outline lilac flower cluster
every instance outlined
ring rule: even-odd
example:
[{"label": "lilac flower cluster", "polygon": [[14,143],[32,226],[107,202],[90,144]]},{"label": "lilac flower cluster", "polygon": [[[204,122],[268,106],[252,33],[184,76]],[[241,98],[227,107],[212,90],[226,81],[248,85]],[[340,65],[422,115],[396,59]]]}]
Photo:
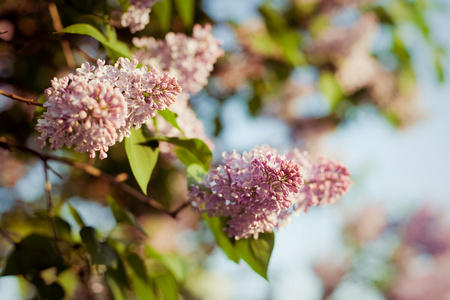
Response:
[{"label": "lilac flower cluster", "polygon": [[353,183],[350,177],[350,173],[344,165],[321,156],[312,157],[309,153],[295,149],[285,154],[287,158],[296,162],[301,166],[303,176],[305,183],[302,187],[294,209],[297,211],[302,211],[306,212],[308,207],[321,205],[322,206],[333,203],[341,197],[350,188]]},{"label": "lilac flower cluster", "polygon": [[135,46],[141,48],[133,52],[132,57],[138,59],[143,65],[151,65],[155,67],[160,71],[169,72],[177,78],[180,85],[184,91],[194,94],[201,90],[207,84],[207,80],[213,68],[213,65],[219,57],[223,56],[224,50],[219,47],[220,43],[211,34],[211,25],[208,24],[203,27],[197,24],[193,28],[193,36],[189,37],[181,33],[176,34],[172,32],[167,34],[164,40],[157,40],[151,37],[133,38],[132,42]]},{"label": "lilac flower cluster", "polygon": [[149,15],[151,11],[151,6],[156,2],[161,0],[130,0],[130,5],[126,11],[121,16],[121,26],[125,27],[129,27],[131,33],[133,34],[144,29],[145,27],[150,21]]},{"label": "lilac flower cluster", "polygon": [[234,237],[236,239],[252,237],[257,239],[259,233],[270,232],[275,228],[284,224],[292,212],[304,207],[333,202],[349,188],[351,184],[348,171],[343,166],[320,158],[317,162],[307,161],[310,157],[295,150],[285,155],[278,155],[275,149],[264,146],[239,155],[235,151],[230,154],[223,153],[223,164],[207,174],[199,185],[190,185],[189,200],[193,208],[201,213],[206,213],[210,216],[224,216],[229,218],[225,230],[230,238]]},{"label": "lilac flower cluster", "polygon": [[129,135],[133,125],[138,128],[156,114],[156,110],[163,110],[172,104],[181,90],[175,78],[168,74],[161,75],[153,68],[147,69],[147,67],[136,68],[138,64],[137,60],[132,61],[120,57],[115,66],[107,65],[101,60],[97,60],[97,68],[86,62],[77,70],[77,74],[71,74],[60,79],[53,78],[52,87],[45,89],[45,96],[47,100],[44,105],[47,109],[37,123],[36,130],[42,134],[38,139],[41,143],[41,147],[45,147],[47,138],[53,151],[65,145],[70,148],[74,145],[77,152],[89,152],[89,157],[94,158],[96,151],[100,152],[100,158],[105,159],[108,148]]}]

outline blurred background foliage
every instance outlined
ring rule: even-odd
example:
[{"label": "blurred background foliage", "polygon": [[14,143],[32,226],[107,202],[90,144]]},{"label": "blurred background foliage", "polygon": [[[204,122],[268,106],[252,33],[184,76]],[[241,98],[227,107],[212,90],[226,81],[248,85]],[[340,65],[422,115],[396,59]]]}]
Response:
[{"label": "blurred background foliage", "polygon": [[[190,100],[209,134],[219,142],[224,126],[223,105],[232,98],[242,100],[252,117],[267,116],[279,119],[288,126],[291,145],[301,146],[351,120],[361,107],[373,107],[389,124],[399,129],[412,125],[423,117],[417,96],[420,88],[412,63],[410,35],[419,35],[429,50],[435,80],[445,84],[447,80],[443,65],[449,52],[436,38],[429,22],[430,13],[448,13],[448,5],[438,0],[403,0],[387,1],[365,0],[316,0],[250,1],[242,10],[238,1],[228,4],[212,0],[163,0],[152,7],[149,26],[134,35],[126,28],[120,28],[118,20],[128,1],[59,0],[52,2],[37,0],[2,0],[0,7],[0,90],[44,101],[42,95],[53,77],[62,77],[85,61],[100,58],[111,62],[120,53],[129,53],[133,36],[162,38],[170,31],[191,34],[193,24],[213,23],[213,33],[222,39],[226,54],[216,64],[207,86]],[[56,230],[59,246],[54,248],[45,195],[43,167],[38,159],[25,153],[2,150],[0,154],[0,261],[2,276],[17,275],[23,299],[64,299],[205,299],[205,262],[215,247],[213,239],[198,216],[187,209],[182,211],[175,220],[132,198],[106,181],[57,163],[50,164],[61,177],[51,174]],[[345,238],[351,257],[339,263],[320,262],[314,267],[323,284],[323,299],[329,299],[343,278],[357,278],[373,285],[387,299],[446,299],[450,290],[446,265],[448,261],[448,228],[427,208],[401,220],[391,220],[377,207],[367,213],[345,225]],[[148,187],[148,195],[171,211],[186,201],[186,175],[180,163],[159,158]],[[35,121],[43,109],[2,98],[0,102],[0,135],[35,149]],[[132,174],[122,143],[110,148],[108,160],[89,160],[87,156],[65,149],[55,154],[90,164],[113,176],[120,175],[130,185],[140,190]],[[90,24],[106,37],[104,44],[87,35],[54,33],[76,23]],[[439,272],[419,275],[411,273],[411,261],[433,260]],[[433,296],[406,288],[425,278],[434,284]],[[369,259],[376,267],[363,278],[359,275]],[[390,244],[386,253],[378,253],[377,243]],[[216,151],[227,147],[218,143]],[[230,10],[236,14],[221,14]]]}]

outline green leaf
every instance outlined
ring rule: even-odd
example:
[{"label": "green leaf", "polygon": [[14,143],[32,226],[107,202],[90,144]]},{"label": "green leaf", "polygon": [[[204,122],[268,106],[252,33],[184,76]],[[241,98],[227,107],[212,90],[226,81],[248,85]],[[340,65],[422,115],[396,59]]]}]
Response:
[{"label": "green leaf", "polygon": [[80,235],[84,244],[85,244],[88,251],[91,256],[92,262],[94,264],[100,264],[115,268],[117,267],[118,259],[116,254],[114,250],[106,242],[102,242],[98,240],[95,228],[89,227],[83,227],[80,231]]},{"label": "green leaf", "polygon": [[6,261],[6,264],[1,274],[2,276],[24,274],[29,274],[41,271],[51,267],[56,267],[58,273],[59,273],[66,268],[64,262],[54,247],[54,242],[51,238],[35,234],[33,234],[26,237],[16,245],[14,250],[9,256]]},{"label": "green leaf", "polygon": [[223,229],[226,225],[228,218],[224,217],[208,217],[206,213],[201,216],[203,217],[215,238],[217,243],[222,249],[229,259],[239,264],[240,257],[235,250],[234,240],[229,239]]},{"label": "green leaf", "polygon": [[92,37],[101,43],[105,45],[109,44],[106,38],[98,29],[91,25],[89,24],[81,23],[79,24],[75,24],[64,28],[61,32],[65,33],[76,34],[87,35]]},{"label": "green leaf", "polygon": [[117,35],[115,27],[112,26],[108,24],[106,27],[106,37],[108,41],[108,47],[115,50],[119,53],[119,52],[122,53],[128,57],[132,56],[131,55],[131,52],[127,44],[127,43],[117,40]]},{"label": "green leaf", "polygon": [[41,277],[36,275],[37,276],[31,276],[31,283],[35,286],[38,291],[40,300],[41,299],[52,300],[59,300],[64,298],[65,294],[64,290],[61,286],[61,285],[56,282],[51,283],[50,285],[46,285],[44,281]]},{"label": "green leaf", "polygon": [[131,52],[126,52],[126,50],[119,42],[110,43],[107,39],[98,29],[93,26],[89,24],[80,23],[80,24],[71,25],[65,28],[59,32],[65,33],[86,35],[90,36],[97,40],[105,47],[112,59],[116,60],[120,57],[125,57],[129,58]]},{"label": "green leaf", "polygon": [[152,146],[155,141],[162,141],[170,143],[179,146],[175,152],[180,160],[187,166],[194,164],[198,164],[202,166],[205,170],[209,170],[209,164],[212,158],[212,152],[208,147],[202,140],[195,138],[189,138],[167,137],[155,137],[148,140],[144,143],[141,144],[144,145]]},{"label": "green leaf", "polygon": [[319,89],[322,94],[328,99],[332,112],[336,108],[338,103],[344,98],[343,92],[333,73],[328,71],[320,72],[319,79]]},{"label": "green leaf", "polygon": [[156,16],[159,21],[161,29],[163,32],[167,32],[170,30],[172,18],[172,2],[169,0],[163,0],[165,1],[161,1],[154,4],[151,9],[151,13],[156,15]]},{"label": "green leaf", "polygon": [[140,230],[143,234],[147,236],[146,232],[144,230],[137,220],[135,216],[130,212],[122,208],[111,196],[107,195],[107,200],[110,206],[113,213],[115,219],[118,224],[127,224],[132,226]]},{"label": "green leaf", "polygon": [[197,164],[192,164],[187,167],[187,172],[186,170],[187,176],[187,185],[188,189],[192,184],[198,184],[198,183],[203,181],[204,177],[207,173],[203,167],[201,165]]},{"label": "green leaf", "polygon": [[177,256],[166,254],[161,254],[149,246],[146,246],[145,249],[146,256],[153,258],[162,264],[174,277],[178,282],[184,281],[186,276],[186,269],[181,259]]},{"label": "green leaf", "polygon": [[156,286],[160,293],[161,299],[168,300],[179,300],[178,290],[178,286],[176,281],[174,277],[169,273],[164,273],[157,276],[153,277],[154,282]]},{"label": "green leaf", "polygon": [[439,82],[442,83],[445,81],[445,76],[444,69],[443,69],[441,61],[437,58],[435,58],[435,68],[438,78]]},{"label": "green leaf", "polygon": [[193,23],[195,6],[195,1],[193,0],[174,0],[174,3],[178,13],[180,17],[181,18],[185,28],[191,28]]},{"label": "green leaf", "polygon": [[158,110],[158,114],[160,115],[169,123],[174,127],[180,131],[183,135],[184,137],[184,133],[177,123],[177,119],[178,115],[177,114],[172,112],[168,109],[167,108],[163,111]]},{"label": "green leaf", "polygon": [[131,129],[131,136],[125,139],[125,147],[127,155],[131,168],[136,180],[141,188],[144,194],[147,194],[147,187],[158,158],[159,148],[154,149],[151,147],[147,147],[140,144],[146,141],[142,130]]},{"label": "green leaf", "polygon": [[85,226],[85,224],[82,218],[76,209],[68,202],[67,202],[69,209],[70,212],[75,221],[77,222],[78,226],[83,227]]},{"label": "green leaf", "polygon": [[112,277],[108,276],[106,276],[105,279],[106,283],[113,300],[126,300],[123,294],[119,285]]},{"label": "green leaf", "polygon": [[260,234],[257,240],[251,238],[238,240],[235,244],[236,253],[240,257],[257,273],[267,280],[267,271],[271,255],[274,245],[274,233],[272,232],[270,233],[264,233]]},{"label": "green leaf", "polygon": [[133,284],[136,292],[140,300],[156,300],[157,298],[156,294],[149,280],[149,278],[145,264],[139,256],[135,253],[131,253],[126,258],[129,265],[133,273],[133,277],[132,275],[131,278]]}]

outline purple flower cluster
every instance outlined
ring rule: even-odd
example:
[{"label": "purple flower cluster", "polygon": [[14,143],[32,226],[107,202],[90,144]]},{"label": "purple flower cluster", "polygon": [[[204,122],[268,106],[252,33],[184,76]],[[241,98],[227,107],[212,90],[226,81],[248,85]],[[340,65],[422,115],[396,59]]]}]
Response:
[{"label": "purple flower cluster", "polygon": [[343,166],[321,158],[314,163],[306,153],[301,153],[296,150],[285,155],[278,155],[275,149],[265,146],[240,155],[234,151],[230,154],[224,153],[222,164],[207,174],[199,185],[190,185],[189,200],[193,208],[201,213],[206,213],[210,216],[224,216],[229,218],[225,230],[230,238],[240,239],[252,236],[257,239],[259,233],[270,232],[276,227],[283,225],[294,211],[298,211],[300,208],[333,202],[345,192],[351,185],[348,172]]},{"label": "purple flower cluster", "polygon": [[86,62],[77,70],[77,74],[71,74],[60,79],[54,78],[51,87],[45,90],[46,101],[44,105],[47,110],[38,121],[36,130],[42,134],[38,139],[43,147],[48,139],[53,150],[61,147],[65,144],[69,148],[75,145],[75,150],[79,152],[89,152],[89,157],[94,158],[96,151],[100,151],[100,159],[107,158],[108,147],[128,136],[133,125],[138,128],[156,114],[156,110],[163,110],[172,104],[181,90],[175,78],[167,73],[161,75],[153,68],[147,69],[147,67],[136,68],[138,64],[137,60],[132,61],[120,57],[115,66],[107,65],[100,59],[97,63],[97,68]]},{"label": "purple flower cluster", "polygon": [[259,233],[270,231],[277,225],[277,219],[280,212],[287,209],[294,203],[295,197],[303,183],[299,164],[288,160],[283,156],[277,155],[275,150],[268,147],[256,148],[248,153],[244,152],[242,156],[235,152],[223,154],[223,164],[208,173],[205,177],[201,187],[192,185],[189,195],[193,207],[202,213],[206,212],[210,215],[230,217],[226,230],[229,236],[238,239],[253,236],[257,238]]},{"label": "purple flower cluster", "polygon": [[125,27],[129,27],[131,33],[134,34],[135,32],[143,30],[150,21],[149,15],[151,11],[151,6],[156,2],[161,0],[130,0],[130,5],[126,11],[121,16],[121,26]]},{"label": "purple flower cluster", "polygon": [[321,156],[313,157],[306,152],[301,152],[295,148],[294,150],[285,154],[287,158],[296,162],[301,166],[303,176],[305,183],[302,187],[294,209],[297,211],[307,211],[308,207],[321,205],[322,206],[333,203],[341,197],[350,188],[353,183],[350,177],[350,173],[344,165]]},{"label": "purple flower cluster", "polygon": [[177,78],[180,85],[184,91],[194,94],[201,90],[207,84],[207,80],[217,59],[224,54],[224,50],[219,47],[220,43],[211,34],[211,25],[208,24],[203,27],[197,24],[193,28],[193,36],[189,37],[181,33],[176,34],[172,32],[167,34],[164,40],[157,40],[151,37],[133,38],[133,44],[140,48],[133,53],[132,57],[138,59],[142,64],[154,66],[160,71],[169,72]]}]

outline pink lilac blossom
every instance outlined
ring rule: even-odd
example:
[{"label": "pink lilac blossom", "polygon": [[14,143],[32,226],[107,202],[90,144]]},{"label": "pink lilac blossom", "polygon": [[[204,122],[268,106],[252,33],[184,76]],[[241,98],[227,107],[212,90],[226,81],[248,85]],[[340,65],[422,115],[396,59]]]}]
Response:
[{"label": "pink lilac blossom", "polygon": [[122,27],[129,27],[131,33],[133,34],[144,29],[146,25],[151,21],[149,15],[151,11],[151,6],[156,2],[161,0],[130,0],[130,5],[127,10],[127,11],[122,14],[120,22]]},{"label": "pink lilac blossom", "polygon": [[193,28],[193,36],[189,37],[181,33],[176,34],[172,32],[167,34],[164,40],[157,40],[151,37],[133,38],[132,43],[140,49],[134,51],[132,57],[138,59],[143,65],[151,65],[161,71],[168,72],[175,76],[184,91],[194,94],[201,90],[207,84],[207,80],[217,59],[224,55],[224,50],[219,47],[220,42],[211,35],[211,25],[208,24],[203,27],[197,23]]},{"label": "pink lilac blossom", "polygon": [[[97,60],[97,68],[86,62],[77,70],[77,75],[71,74],[60,79],[54,78],[52,82],[52,87],[44,91],[47,101],[44,105],[47,109],[36,128],[42,135],[38,138],[44,147],[48,138],[53,150],[62,147],[64,143],[69,148],[75,144],[75,150],[81,152],[89,152],[91,158],[95,157],[95,152],[100,150],[100,158],[104,159],[109,146],[129,135],[133,125],[138,128],[156,114],[156,110],[163,110],[172,104],[181,90],[175,78],[167,73],[161,75],[153,68],[148,69],[144,66],[137,69],[138,61],[120,57],[115,66],[107,65],[101,60]],[[121,108],[120,113],[116,110],[116,105]]]},{"label": "pink lilac blossom", "polygon": [[288,223],[293,212],[306,211],[307,207],[334,203],[351,185],[350,174],[344,166],[321,157],[312,158],[307,154],[295,150],[284,155],[278,155],[276,150],[264,145],[240,156],[235,151],[230,154],[224,153],[222,165],[209,172],[198,186],[194,185],[190,187],[189,197],[192,207],[201,213],[206,213],[211,216],[224,216],[229,218],[225,230],[229,236],[238,239],[252,236],[257,239],[259,233],[270,232],[276,227],[282,227]]},{"label": "pink lilac blossom", "polygon": [[450,231],[449,224],[445,215],[437,211],[433,211],[430,207],[425,206],[413,215],[407,223],[403,231],[403,243],[419,251],[428,253],[435,256],[450,252]]},{"label": "pink lilac blossom", "polygon": [[39,119],[35,129],[42,134],[38,138],[41,142],[41,147],[45,146],[48,138],[52,151],[65,145],[70,148],[74,145],[77,152],[88,152],[90,157],[94,159],[96,151],[100,152],[99,157],[104,160],[107,156],[108,147],[114,145],[119,135],[120,128],[124,126],[127,112],[127,106],[124,97],[119,90],[104,82],[90,81],[85,77],[71,74],[61,79],[53,78],[52,87],[45,90],[47,101],[43,104],[47,109],[43,114],[42,119]]},{"label": "pink lilac blossom", "polygon": [[[197,118],[193,109],[189,105],[188,107],[189,94],[183,92],[178,95],[176,102],[169,108],[172,112],[178,115],[177,119],[177,123],[184,132],[182,133],[168,122],[160,115],[156,115],[156,119],[157,129],[152,119],[147,121],[146,126],[157,135],[161,135],[169,137],[183,137],[183,133],[186,138],[196,138],[200,139],[212,150],[214,149],[214,145],[210,139],[206,135],[202,122]],[[159,142],[159,153],[168,159],[175,159],[176,157],[173,151],[175,146],[169,143],[163,142]]]},{"label": "pink lilac blossom", "polygon": [[124,96],[127,103],[128,111],[126,123],[120,132],[119,141],[130,134],[130,130],[133,125],[138,128],[152,117],[156,116],[156,110],[163,110],[167,108],[176,101],[177,95],[182,91],[177,82],[176,78],[167,73],[162,75],[153,67],[148,68],[144,66],[137,68],[138,63],[135,59],[131,61],[127,58],[119,58],[115,66],[107,65],[101,60],[97,60],[97,69],[88,63],[84,63],[81,68],[77,69],[77,74],[85,76],[91,80],[97,80],[106,82],[118,88]]},{"label": "pink lilac blossom", "polygon": [[260,147],[241,155],[235,152],[223,154],[223,164],[211,171],[205,177],[201,187],[192,185],[189,195],[192,207],[200,212],[210,215],[229,217],[226,230],[229,236],[238,239],[252,236],[257,239],[259,233],[270,232],[277,224],[277,218],[281,211],[287,209],[293,204],[303,182],[300,170],[300,166],[296,163],[276,154],[276,150],[268,147]]},{"label": "pink lilac blossom", "polygon": [[346,193],[353,183],[350,178],[350,173],[344,165],[320,156],[313,157],[306,152],[301,152],[297,149],[285,154],[288,159],[292,160],[300,165],[305,183],[302,187],[293,209],[296,211],[307,211],[308,207],[321,205],[322,206],[334,203],[337,200],[345,193]]}]

